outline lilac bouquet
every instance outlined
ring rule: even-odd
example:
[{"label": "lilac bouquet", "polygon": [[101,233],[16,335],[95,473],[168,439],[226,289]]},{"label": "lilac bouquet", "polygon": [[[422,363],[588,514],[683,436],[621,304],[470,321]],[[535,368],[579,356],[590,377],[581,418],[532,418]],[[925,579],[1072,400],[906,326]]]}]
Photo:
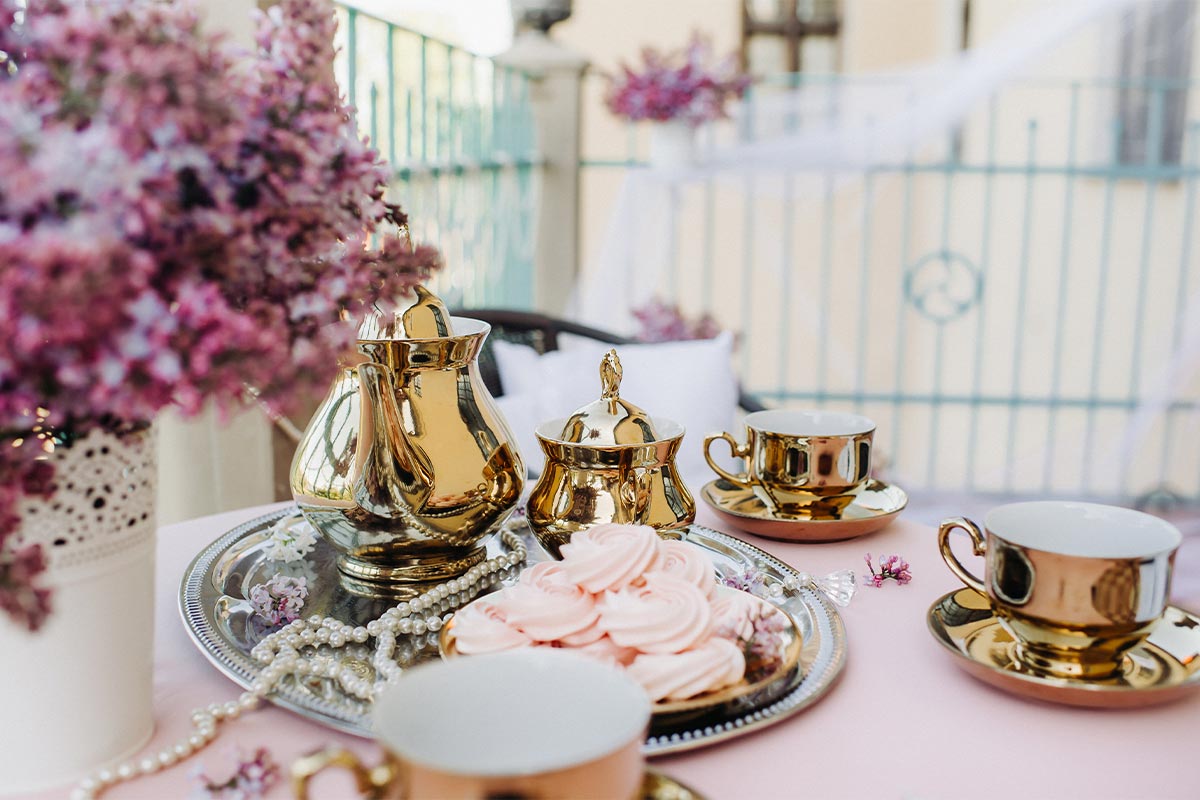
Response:
[{"label": "lilac bouquet", "polygon": [[609,109],[615,114],[633,121],[649,120],[660,121],[680,120],[693,127],[727,116],[726,106],[729,101],[743,96],[752,80],[738,69],[733,55],[717,61],[714,56],[711,43],[695,33],[682,53],[662,53],[651,48],[642,50],[643,68],[638,72],[622,63],[622,74],[612,79],[605,99]]},{"label": "lilac bouquet", "polygon": [[193,413],[211,400],[224,410],[252,396],[281,412],[299,391],[326,385],[338,356],[354,341],[354,318],[365,308],[397,298],[439,266],[437,251],[408,241],[405,214],[384,199],[390,169],[356,132],[351,109],[341,97],[333,75],[335,18],[327,0],[284,0],[259,17],[255,52],[245,52],[202,30],[190,4],[136,0],[0,0],[0,478],[0,609],[34,630],[48,614],[48,595],[33,584],[42,557],[4,544],[19,523],[15,504],[28,492],[44,496],[53,490],[52,477],[34,463],[56,444],[99,426],[120,432],[143,428],[168,404]]}]

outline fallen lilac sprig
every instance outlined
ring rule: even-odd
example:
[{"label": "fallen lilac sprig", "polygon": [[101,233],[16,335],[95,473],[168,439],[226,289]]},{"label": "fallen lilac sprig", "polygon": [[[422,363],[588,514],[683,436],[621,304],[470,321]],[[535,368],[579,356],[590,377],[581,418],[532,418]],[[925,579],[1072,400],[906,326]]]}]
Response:
[{"label": "fallen lilac sprig", "polygon": [[908,562],[898,555],[881,556],[878,573],[873,565],[871,555],[868,553],[863,557],[871,574],[863,576],[863,584],[880,588],[886,580],[891,579],[902,585],[910,582],[912,578]]},{"label": "fallen lilac sprig", "polygon": [[293,621],[298,618],[303,607],[308,593],[306,578],[277,574],[264,583],[254,585],[249,591],[249,600],[256,615],[272,626]]},{"label": "fallen lilac sprig", "polygon": [[197,785],[192,797],[198,800],[251,800],[262,797],[280,779],[280,767],[270,756],[267,748],[257,748],[251,757],[247,757],[244,751],[235,751],[237,763],[234,773],[223,782],[216,782],[203,772],[203,766],[199,765],[190,775]]},{"label": "fallen lilac sprig", "polygon": [[719,584],[763,598],[767,597],[766,577],[763,572],[748,567],[744,570],[727,575],[719,576]]}]

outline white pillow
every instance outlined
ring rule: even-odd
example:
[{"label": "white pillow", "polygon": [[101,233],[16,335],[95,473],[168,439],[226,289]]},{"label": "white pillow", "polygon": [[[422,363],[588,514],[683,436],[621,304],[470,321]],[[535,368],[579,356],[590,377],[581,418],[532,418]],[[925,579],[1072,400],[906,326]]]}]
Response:
[{"label": "white pillow", "polygon": [[[600,396],[599,366],[605,351],[615,346],[624,368],[620,396],[646,410],[653,417],[671,418],[685,427],[685,436],[676,462],[684,480],[693,491],[715,476],[703,458],[702,445],[706,435],[725,431],[736,432],[737,379],[732,367],[733,335],[725,331],[713,339],[652,344],[612,345],[580,337],[560,337],[561,349],[540,355],[532,348],[499,340],[492,342],[505,398],[501,407],[514,430],[527,465],[540,474],[545,459],[527,422],[535,417],[534,426],[551,419],[563,418]],[[714,454],[728,449],[714,446]],[[509,408],[517,412],[508,417]]]}]

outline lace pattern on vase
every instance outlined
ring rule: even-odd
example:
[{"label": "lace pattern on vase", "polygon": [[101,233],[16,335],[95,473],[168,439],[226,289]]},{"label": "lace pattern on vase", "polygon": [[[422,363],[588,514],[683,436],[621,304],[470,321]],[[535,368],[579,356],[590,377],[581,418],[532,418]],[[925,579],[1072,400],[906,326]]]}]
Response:
[{"label": "lace pattern on vase", "polygon": [[51,500],[25,499],[18,508],[23,522],[15,535],[16,545],[41,544],[51,570],[56,571],[89,564],[121,554],[153,539],[155,532],[155,499],[157,486],[155,429],[151,428],[140,432],[119,436],[100,430],[92,431],[69,447],[59,447],[53,455],[57,490]]}]

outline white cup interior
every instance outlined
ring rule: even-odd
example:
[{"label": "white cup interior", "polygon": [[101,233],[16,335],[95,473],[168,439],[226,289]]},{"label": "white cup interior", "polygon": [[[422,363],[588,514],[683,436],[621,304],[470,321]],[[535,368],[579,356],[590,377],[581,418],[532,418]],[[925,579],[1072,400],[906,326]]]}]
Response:
[{"label": "white cup interior", "polygon": [[851,413],[778,409],[773,409],[751,413],[745,417],[745,425],[758,430],[796,436],[843,436],[867,433],[875,430],[875,423],[867,417]]},{"label": "white cup interior", "polygon": [[1033,549],[1074,556],[1101,558],[1129,558],[1148,557],[1168,552],[1178,547],[1182,537],[1177,528],[1161,519],[1130,509],[1090,503],[1050,501],[1037,501],[1005,505],[992,510],[985,516],[985,527],[1008,542]]},{"label": "white cup interior", "polygon": [[374,726],[382,741],[406,760],[443,772],[469,776],[488,777],[541,774],[580,765],[613,753],[641,736],[650,718],[650,705],[644,690],[628,676],[607,664],[579,655],[546,649],[529,649],[505,653],[453,658],[416,667],[381,695],[374,704]]}]

